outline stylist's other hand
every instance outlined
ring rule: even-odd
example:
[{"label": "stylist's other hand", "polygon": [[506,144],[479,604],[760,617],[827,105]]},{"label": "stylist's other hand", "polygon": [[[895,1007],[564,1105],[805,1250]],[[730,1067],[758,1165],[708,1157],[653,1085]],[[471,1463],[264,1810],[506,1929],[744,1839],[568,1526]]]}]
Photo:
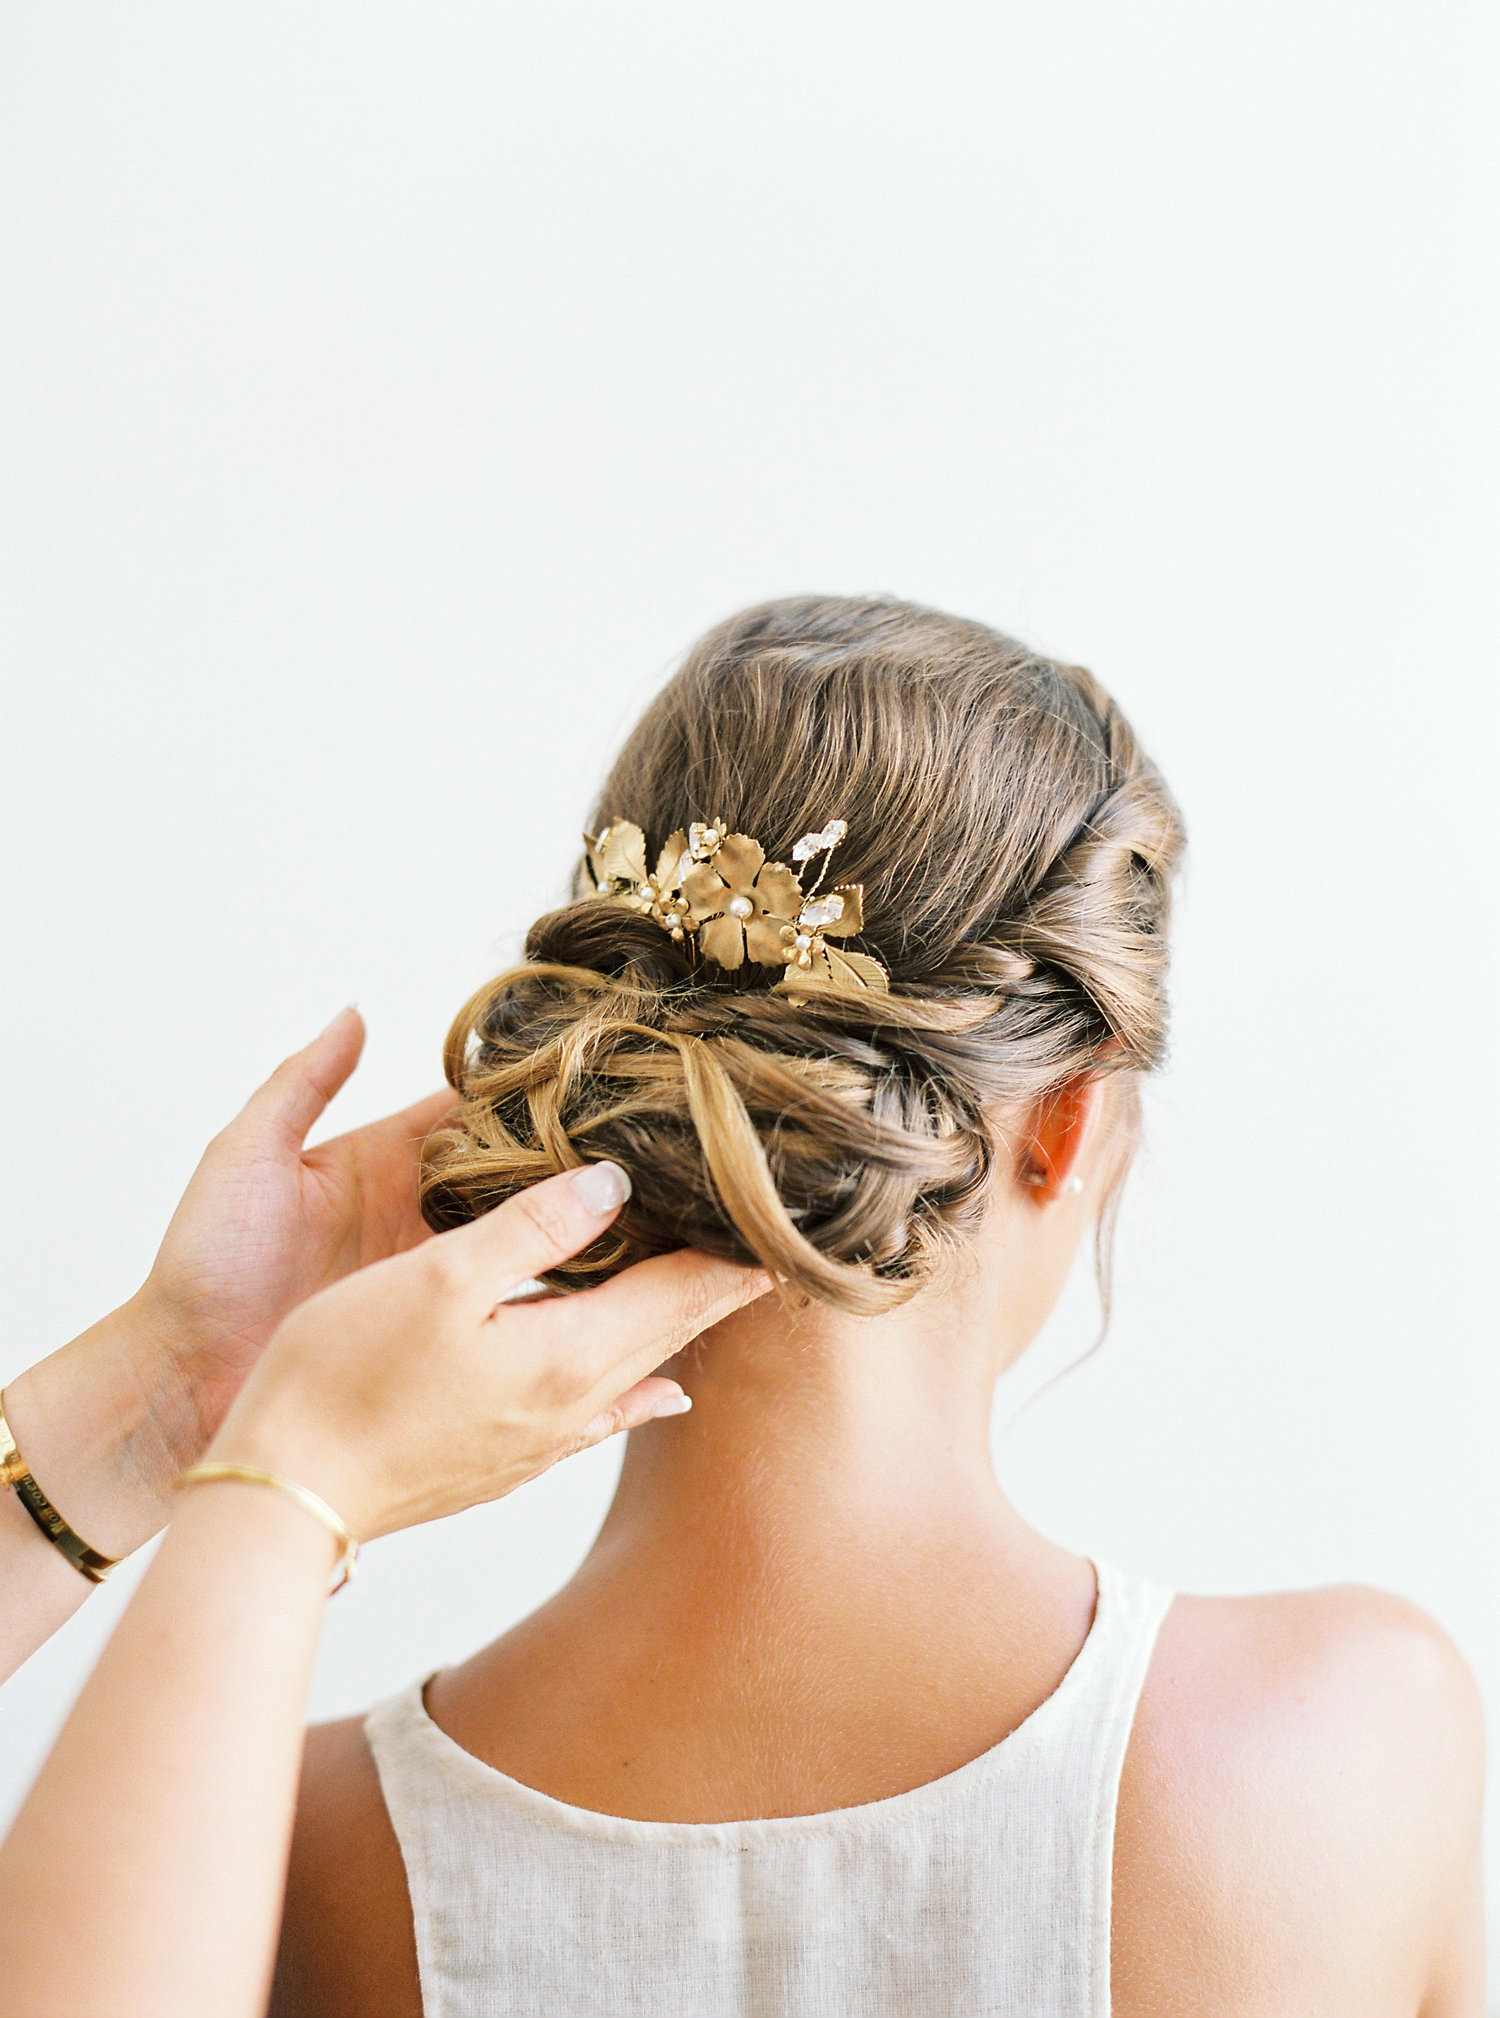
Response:
[{"label": "stylist's other hand", "polygon": [[649,1374],[697,1335],[769,1289],[766,1275],[688,1250],[646,1260],[594,1289],[531,1302],[500,1303],[509,1291],[581,1251],[611,1223],[628,1195],[628,1181],[618,1166],[603,1162],[545,1180],[469,1225],[430,1239],[416,1252],[384,1260],[302,1303],[280,1326],[215,1438],[208,1458],[275,1472],[319,1493],[363,1540],[500,1497],[561,1458],[613,1434],[689,1406],[677,1383]]},{"label": "stylist's other hand", "polygon": [[437,1093],[391,1116],[306,1150],[305,1137],[354,1070],[364,1045],[365,1026],[356,1009],[343,1010],[312,1043],[286,1059],[209,1145],[174,1214],[138,1301],[170,1354],[170,1372],[191,1397],[199,1448],[177,1452],[184,1466],[212,1435],[276,1326],[301,1301],[352,1271],[412,1247],[428,1238],[418,1207],[418,1168],[422,1142],[455,1101],[452,1092]]},{"label": "stylist's other hand", "polygon": [[129,1301],[6,1385],[6,1414],[33,1471],[70,1523],[109,1555],[127,1554],[160,1528],[171,1510],[171,1484],[180,1471],[199,1459],[276,1326],[299,1302],[357,1268],[413,1247],[428,1236],[417,1208],[421,1142],[454,1102],[447,1092],[308,1150],[305,1135],[353,1071],[364,1043],[364,1022],[349,1008],[310,1044],[285,1061],[207,1148],[174,1214],[146,1283]]}]

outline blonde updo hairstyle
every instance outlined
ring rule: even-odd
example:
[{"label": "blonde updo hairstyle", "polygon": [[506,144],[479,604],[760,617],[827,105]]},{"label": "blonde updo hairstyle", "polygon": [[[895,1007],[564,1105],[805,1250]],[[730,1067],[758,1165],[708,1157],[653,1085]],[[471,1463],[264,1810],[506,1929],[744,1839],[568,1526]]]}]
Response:
[{"label": "blonde updo hairstyle", "polygon": [[891,988],[775,994],[783,969],[717,967],[637,912],[588,892],[531,927],[524,963],[483,986],[457,1015],[446,1046],[446,1072],[461,1101],[455,1120],[427,1144],[422,1184],[423,1214],[436,1229],[469,1220],[550,1173],[608,1157],[629,1170],[634,1193],[611,1233],[554,1275],[561,1287],[596,1281],[648,1255],[684,1246],[769,1269],[789,1290],[859,1315],[885,1311],[914,1293],[979,1220],[997,1145],[993,1116],[1094,1072],[1124,1078],[1114,1105],[1121,1177],[1134,1139],[1135,1079],[1164,1053],[1169,892],[1184,837],[1172,798],[1119,710],[1089,672],[1044,658],[982,625],[889,599],[801,597],[760,604],[703,637],[631,734],[598,799],[591,831],[619,816],[644,829],[651,859],[675,829],[720,818],[785,862],[797,837],[837,817],[849,823],[833,876],[864,885],[863,949],[886,967]]}]

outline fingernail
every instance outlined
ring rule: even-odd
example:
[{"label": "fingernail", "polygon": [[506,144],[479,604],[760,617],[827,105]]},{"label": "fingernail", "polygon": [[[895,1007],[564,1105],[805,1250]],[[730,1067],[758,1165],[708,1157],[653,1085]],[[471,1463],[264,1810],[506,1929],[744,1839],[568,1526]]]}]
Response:
[{"label": "fingernail", "polygon": [[653,1419],[675,1416],[688,1412],[692,1407],[692,1398],[684,1392],[664,1396],[652,1406],[651,1415]]},{"label": "fingernail", "polygon": [[321,1036],[326,1035],[345,1017],[356,1009],[357,1005],[352,1003],[342,1008],[329,1022],[319,1034]]},{"label": "fingernail", "polygon": [[631,1181],[625,1170],[617,1164],[606,1161],[586,1165],[574,1174],[572,1181],[576,1193],[586,1210],[601,1218],[618,1210],[631,1195]]}]

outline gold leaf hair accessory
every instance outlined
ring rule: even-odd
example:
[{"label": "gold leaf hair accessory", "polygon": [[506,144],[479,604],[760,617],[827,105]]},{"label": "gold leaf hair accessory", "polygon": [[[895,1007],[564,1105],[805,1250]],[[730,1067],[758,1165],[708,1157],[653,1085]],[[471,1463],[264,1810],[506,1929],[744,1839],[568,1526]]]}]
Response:
[{"label": "gold leaf hair accessory", "polygon": [[692,940],[703,957],[732,972],[748,961],[788,969],[777,989],[791,992],[804,974],[842,986],[887,990],[885,969],[874,958],[830,945],[829,940],[857,935],[863,928],[862,885],[845,883],[821,894],[831,854],[847,833],[847,823],[837,819],[798,839],[792,850],[793,861],[804,865],[823,855],[822,865],[808,890],[786,864],[768,861],[760,844],[747,835],[729,832],[723,819],[695,823],[671,835],[652,869],[648,869],[645,833],[634,823],[614,817],[598,836],[585,835],[585,869],[596,893],[650,917],[680,945]]}]

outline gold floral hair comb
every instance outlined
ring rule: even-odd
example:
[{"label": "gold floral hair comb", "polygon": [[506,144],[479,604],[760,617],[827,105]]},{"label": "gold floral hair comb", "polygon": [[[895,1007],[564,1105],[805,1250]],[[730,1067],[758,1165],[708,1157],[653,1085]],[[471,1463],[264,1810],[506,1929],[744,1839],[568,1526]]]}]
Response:
[{"label": "gold floral hair comb", "polygon": [[796,873],[781,862],[768,862],[760,844],[747,835],[727,832],[724,820],[694,823],[670,836],[653,870],[648,872],[645,835],[636,824],[616,817],[596,837],[585,834],[587,872],[597,893],[650,917],[680,945],[692,938],[703,957],[731,971],[747,961],[789,969],[777,988],[788,991],[804,973],[844,986],[886,990],[889,978],[874,958],[830,945],[830,939],[858,934],[863,928],[862,885],[845,883],[819,895],[832,853],[847,832],[846,822],[837,819],[797,840],[791,854],[798,865],[825,858],[810,888],[805,893]]}]

